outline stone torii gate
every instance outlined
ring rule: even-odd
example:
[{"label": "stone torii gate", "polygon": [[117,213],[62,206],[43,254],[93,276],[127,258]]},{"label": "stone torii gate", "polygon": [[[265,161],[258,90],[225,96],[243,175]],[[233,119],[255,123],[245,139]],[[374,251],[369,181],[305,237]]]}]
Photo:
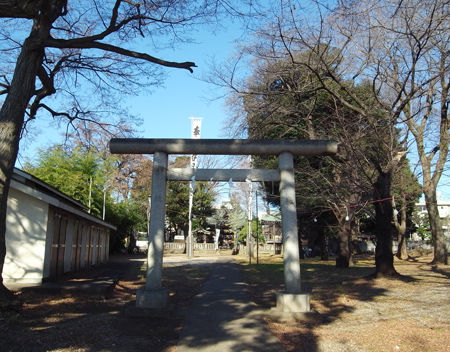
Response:
[{"label": "stone torii gate", "polygon": [[[138,291],[136,303],[137,307],[161,309],[165,307],[168,299],[168,290],[162,287],[161,280],[164,239],[164,229],[167,180],[190,181],[194,176],[196,181],[227,181],[231,179],[238,182],[242,182],[248,179],[252,181],[280,181],[280,199],[282,219],[282,232],[284,251],[284,269],[285,291],[277,294],[277,309],[286,312],[305,312],[310,310],[309,295],[301,291],[299,246],[298,237],[293,156],[298,155],[311,156],[336,154],[337,150],[337,143],[333,141],[307,140],[255,140],[233,139],[160,139],[115,138],[110,140],[110,152],[116,154],[154,154],[152,181],[152,205],[150,217],[150,230],[148,252],[148,265],[146,283],[144,287]],[[246,155],[278,155],[278,169],[269,170],[265,169],[168,169],[168,154]]]}]

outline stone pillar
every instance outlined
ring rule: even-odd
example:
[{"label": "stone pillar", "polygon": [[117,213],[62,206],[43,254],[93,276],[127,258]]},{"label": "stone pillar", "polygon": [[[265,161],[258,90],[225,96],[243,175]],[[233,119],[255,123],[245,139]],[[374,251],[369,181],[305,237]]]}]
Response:
[{"label": "stone pillar", "polygon": [[152,180],[152,204],[150,216],[150,229],[148,249],[148,264],[146,282],[146,286],[137,291],[136,305],[140,307],[160,309],[166,307],[168,296],[168,290],[162,287],[161,282],[162,266],[164,243],[165,208],[166,198],[166,190],[168,157],[167,153],[159,152],[154,153]]},{"label": "stone pillar", "polygon": [[284,152],[279,155],[280,183],[280,197],[282,220],[282,231],[284,251],[284,264],[285,292],[277,294],[277,308],[285,312],[304,312],[310,310],[309,299],[309,295],[301,292],[300,258],[297,222],[296,202],[295,195],[295,185],[293,155],[292,153]]}]

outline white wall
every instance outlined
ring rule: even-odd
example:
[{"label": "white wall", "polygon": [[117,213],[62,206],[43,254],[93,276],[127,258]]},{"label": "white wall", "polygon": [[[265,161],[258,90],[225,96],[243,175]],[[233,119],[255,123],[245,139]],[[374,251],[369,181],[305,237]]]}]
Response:
[{"label": "white wall", "polygon": [[[446,200],[438,200],[438,208],[439,214],[441,219],[444,218],[450,217],[450,201]],[[422,215],[427,215],[426,203],[423,201],[421,201],[416,203],[416,207]]]},{"label": "white wall", "polygon": [[3,277],[6,285],[16,283],[25,284],[40,283],[42,279],[44,262],[48,213],[48,204],[40,200],[30,196],[15,189],[10,188],[8,200],[8,205],[6,221],[6,252],[5,265],[3,271]]}]

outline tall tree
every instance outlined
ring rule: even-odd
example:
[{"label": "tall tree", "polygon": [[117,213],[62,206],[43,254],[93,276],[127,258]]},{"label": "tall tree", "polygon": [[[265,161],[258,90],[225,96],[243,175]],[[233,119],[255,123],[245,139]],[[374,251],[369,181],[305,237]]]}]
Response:
[{"label": "tall tree", "polygon": [[[76,1],[60,0],[13,0],[0,2],[0,16],[3,20],[0,30],[2,48],[0,66],[2,80],[0,93],[6,95],[0,111],[0,275],[3,269],[5,253],[5,222],[8,192],[12,173],[18,152],[20,136],[27,122],[37,118],[38,112],[43,110],[54,117],[66,117],[69,121],[97,117],[103,112],[114,114],[118,108],[117,101],[121,94],[129,94],[140,88],[157,84],[161,81],[159,67],[181,68],[192,72],[195,63],[168,61],[133,48],[141,48],[138,38],[145,37],[154,43],[173,43],[184,37],[186,31],[201,23],[209,22],[223,10],[229,13],[240,14],[226,1],[209,0],[203,1],[135,1],[121,0],[109,1],[85,0]],[[0,276],[0,294],[7,291]],[[59,94],[61,99],[49,100],[49,96]],[[60,107],[50,106],[59,101]],[[90,106],[86,106],[86,102],[91,102]]]},{"label": "tall tree", "polygon": [[[382,202],[371,202],[377,210],[378,247],[377,268],[380,275],[395,275],[391,247],[392,235],[391,214],[389,198],[391,194],[391,178],[396,169],[397,157],[396,153],[400,151],[397,131],[389,122],[389,117],[377,108],[376,102],[370,93],[371,86],[365,82],[354,85],[342,79],[346,92],[341,93],[345,103],[328,90],[340,88],[331,82],[326,90],[322,83],[331,75],[339,76],[340,65],[335,62],[331,68],[337,49],[327,48],[327,57],[318,58],[313,50],[299,51],[292,49],[287,60],[283,46],[278,53],[273,50],[276,45],[276,37],[272,37],[272,41],[247,50],[260,58],[254,68],[252,77],[247,80],[243,89],[235,90],[235,95],[241,98],[245,116],[245,123],[250,138],[281,138],[336,139],[340,145],[337,158],[296,158],[297,193],[299,212],[304,214],[313,207],[317,212],[320,207],[332,210],[339,228],[338,235],[340,243],[336,264],[346,268],[350,262],[350,243],[352,234],[357,223],[358,204],[365,200],[386,200]],[[364,103],[368,109],[365,114],[349,107],[356,99]],[[301,63],[306,61],[317,70],[313,72]],[[254,158],[256,164],[264,158]]]},{"label": "tall tree", "polygon": [[395,0],[365,1],[340,1],[339,5],[329,17],[326,34],[319,39],[341,43],[341,51],[350,54],[351,59],[346,62],[348,75],[353,74],[353,81],[363,78],[372,81],[373,96],[380,96],[378,107],[391,116],[393,124],[405,124],[413,136],[422,171],[422,180],[434,245],[434,263],[447,263],[447,253],[444,235],[438,212],[436,190],[447,160],[450,139],[448,114],[450,61],[450,42],[449,3],[444,0],[415,0],[409,1]]},{"label": "tall tree", "polygon": [[[318,5],[323,17],[319,25],[306,21],[300,26],[296,26],[305,16],[294,16],[294,1],[288,3],[284,18],[277,22],[285,48],[305,47],[315,50],[318,57],[325,58],[327,53],[322,49],[324,43],[340,49],[333,62],[339,62],[342,68],[341,77],[350,78],[356,83],[362,80],[370,81],[372,88],[371,94],[377,101],[376,107],[389,116],[392,125],[399,125],[408,129],[412,135],[422,171],[423,190],[425,197],[434,246],[434,263],[448,263],[447,252],[444,234],[438,213],[436,191],[447,160],[450,139],[448,114],[450,59],[450,42],[449,3],[444,0],[384,0],[338,1],[338,6],[331,11],[324,6]],[[371,110],[360,100],[349,101],[341,92],[347,93],[344,82],[336,75],[330,75],[329,80],[322,83],[333,94],[354,109],[366,115]],[[332,89],[328,81],[335,83],[339,89]],[[315,72],[315,68],[302,62]],[[334,66],[329,66],[332,74]],[[295,36],[294,42],[289,40]],[[385,168],[383,175],[387,175]]]},{"label": "tall tree", "polygon": [[239,236],[238,235],[247,222],[247,215],[240,203],[241,203],[236,194],[234,194],[230,200],[231,210],[230,208],[229,220],[231,228],[235,235],[235,245],[238,245]]},{"label": "tall tree", "polygon": [[[321,87],[343,105],[360,116],[361,126],[369,126],[373,131],[373,136],[383,136],[378,148],[364,156],[376,171],[376,179],[372,182],[374,195],[378,200],[390,199],[392,195],[392,178],[404,152],[398,148],[398,123],[408,127],[415,138],[423,173],[424,190],[432,228],[435,248],[434,262],[447,263],[447,252],[436,204],[436,190],[448,153],[449,140],[448,109],[449,39],[448,2],[443,0],[415,0],[411,1],[391,0],[338,1],[336,7],[330,8],[327,2],[313,1],[307,3],[287,0],[277,3],[276,16],[267,25],[257,31],[257,43],[249,52],[260,61],[269,58],[290,60],[292,64],[303,68],[315,76]],[[393,232],[392,223],[392,205],[390,201],[375,202],[377,235],[379,239],[377,249],[377,272],[382,275],[395,274],[390,243]],[[367,82],[366,98],[359,96],[352,88],[363,82]],[[438,124],[440,133],[431,138],[428,134]],[[297,52],[310,52],[308,56],[298,56]],[[380,148],[386,151],[380,155]],[[234,66],[233,73],[239,72]],[[315,16],[310,15],[315,8]]]},{"label": "tall tree", "polygon": [[[188,233],[189,213],[189,194],[190,186],[188,182],[168,181],[166,208],[166,214],[171,226],[175,229],[177,233],[183,230],[186,237]],[[215,184],[208,182],[196,182],[195,184],[192,210],[193,220],[193,227],[199,229],[205,229],[207,222],[207,218],[212,216],[214,212],[213,203],[216,197],[215,190]],[[170,165],[174,167],[187,167],[191,160],[187,157],[177,157]]]}]

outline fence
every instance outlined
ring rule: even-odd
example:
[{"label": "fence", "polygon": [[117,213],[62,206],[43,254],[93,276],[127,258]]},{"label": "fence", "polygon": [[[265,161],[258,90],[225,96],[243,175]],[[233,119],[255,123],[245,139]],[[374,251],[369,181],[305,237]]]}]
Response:
[{"label": "fence", "polygon": [[213,243],[194,243],[194,251],[214,251],[215,249],[215,244]]},{"label": "fence", "polygon": [[[164,249],[165,253],[185,253],[186,246],[185,242],[165,242],[164,245]],[[215,249],[215,244],[213,243],[194,243],[194,251],[202,252],[203,251],[214,251]]]},{"label": "fence", "polygon": [[[273,244],[274,243],[268,243],[270,244],[264,243],[266,244],[260,244],[258,248],[258,252],[261,253],[277,254],[281,254],[282,250],[282,245],[281,243],[277,243]],[[240,245],[239,249],[241,253],[247,253],[247,246],[245,245]],[[256,244],[254,244],[252,249],[254,254],[256,255]]]},{"label": "fence", "polygon": [[184,253],[185,251],[185,243],[183,242],[165,242],[164,245],[164,252],[167,253]]}]

